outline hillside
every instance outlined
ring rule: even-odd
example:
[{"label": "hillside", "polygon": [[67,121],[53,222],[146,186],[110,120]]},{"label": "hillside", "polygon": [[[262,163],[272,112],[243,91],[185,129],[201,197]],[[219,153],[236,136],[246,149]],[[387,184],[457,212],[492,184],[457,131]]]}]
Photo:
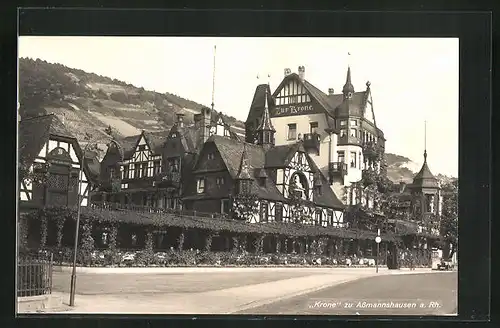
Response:
[{"label": "hillside", "polygon": [[[168,129],[174,124],[176,113],[184,113],[186,125],[193,123],[193,115],[200,112],[202,105],[170,93],[160,93],[146,90],[118,80],[77,69],[70,68],[60,64],[54,64],[38,59],[19,58],[19,91],[20,113],[22,118],[50,113],[56,114],[70,129],[80,141],[85,140],[85,136],[91,136],[99,139],[99,135],[105,138],[105,130],[110,126],[117,137],[122,137],[138,134],[142,130],[153,132]],[[244,134],[244,124],[231,117],[225,116],[226,121],[235,128],[235,133]]]},{"label": "hillside", "polygon": [[[170,93],[160,93],[146,90],[118,80],[77,69],[70,68],[60,64],[54,64],[38,59],[19,58],[19,89],[20,114],[23,118],[50,113],[55,113],[74,134],[80,142],[85,143],[86,137],[107,139],[106,131],[111,126],[112,133],[118,138],[136,134],[143,130],[152,132],[164,131],[173,125],[176,113],[184,113],[186,124],[193,124],[193,114],[198,113],[203,105]],[[386,158],[388,166],[388,177],[395,182],[403,181],[411,182],[414,174],[421,168],[409,159],[403,156],[387,153]],[[226,115],[225,120],[234,128],[236,133],[244,136],[244,123]],[[105,150],[105,145],[100,143],[98,150],[101,156]]]}]

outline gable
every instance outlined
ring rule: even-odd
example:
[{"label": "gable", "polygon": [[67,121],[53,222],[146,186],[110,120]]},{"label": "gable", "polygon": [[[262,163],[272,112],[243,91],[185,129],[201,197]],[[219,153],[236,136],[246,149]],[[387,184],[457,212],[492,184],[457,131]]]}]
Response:
[{"label": "gable", "polygon": [[270,111],[270,116],[274,118],[279,117],[299,115],[304,115],[320,113],[325,113],[326,109],[316,95],[311,92],[312,90],[308,83],[304,82],[295,73],[286,77],[278,87],[273,95],[275,106]]},{"label": "gable", "polygon": [[363,116],[367,121],[371,123],[375,126],[376,125],[375,121],[375,117],[373,108],[371,92],[368,92],[366,96],[367,99],[366,100],[365,109],[363,115]]},{"label": "gable", "polygon": [[224,121],[221,115],[220,114],[216,121],[210,128],[210,136],[216,135],[219,136],[231,138],[233,134],[229,127]]},{"label": "gable", "polygon": [[233,175],[235,168],[231,166],[231,162],[227,162],[226,154],[222,153],[218,148],[215,142],[208,142],[204,144],[202,149],[197,157],[196,161],[193,167],[193,171],[202,171],[200,172],[209,171],[220,171],[227,170],[232,176]]},{"label": "gable", "polygon": [[148,143],[144,134],[143,132],[140,136],[136,146],[135,149],[132,159],[135,162],[141,162],[148,161],[152,155],[152,151]]}]

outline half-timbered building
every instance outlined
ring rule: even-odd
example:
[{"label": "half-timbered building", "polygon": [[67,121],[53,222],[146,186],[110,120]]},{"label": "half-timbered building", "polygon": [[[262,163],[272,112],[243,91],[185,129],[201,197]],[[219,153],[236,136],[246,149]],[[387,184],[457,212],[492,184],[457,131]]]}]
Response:
[{"label": "half-timbered building", "polygon": [[269,93],[266,100],[270,105],[270,114],[272,123],[276,128],[276,145],[287,145],[302,140],[306,151],[323,173],[328,178],[332,189],[340,199],[345,199],[344,204],[355,204],[360,197],[352,196],[349,187],[362,179],[362,171],[369,170],[380,171],[380,160],[385,148],[385,140],[383,132],[376,123],[371,93],[370,83],[366,82],[366,91],[355,92],[351,79],[350,66],[347,71],[346,81],[341,93],[335,93],[333,89],[328,89],[328,95],[305,79],[305,67],[300,65],[298,73],[292,73],[290,69],[285,69],[285,77],[272,94],[268,85],[259,85],[256,90],[246,123],[246,142],[254,142],[256,137],[256,129],[259,123],[264,104],[264,93]]},{"label": "half-timbered building", "polygon": [[101,164],[101,190],[93,196],[95,201],[104,201],[129,205],[151,206],[155,208],[182,209],[182,200],[185,190],[193,183],[192,170],[193,164],[202,146],[210,136],[215,135],[227,138],[238,139],[238,135],[225,123],[222,114],[214,115],[209,108],[204,108],[201,113],[194,116],[195,125],[185,126],[183,114],[178,114],[176,124],[167,132],[160,132],[152,133],[143,131],[140,135],[131,136],[117,142],[111,142]]},{"label": "half-timbered building", "polygon": [[268,100],[268,86],[264,90],[264,105],[260,119],[255,121],[256,126],[254,138],[249,142],[236,139],[222,134],[212,135],[203,146],[193,168],[193,173],[196,183],[186,190],[184,201],[186,208],[204,212],[218,212],[234,216],[238,214],[233,211],[239,195],[251,193],[256,196],[257,208],[254,214],[246,219],[252,222],[296,222],[292,212],[298,210],[293,208],[294,199],[300,199],[301,222],[322,225],[342,226],[343,221],[342,215],[344,206],[338,199],[329,186],[328,181],[308,152],[302,140],[275,147],[275,129],[270,118]]},{"label": "half-timbered building", "polygon": [[81,199],[81,206],[88,206],[89,191],[98,183],[91,178],[96,176],[96,168],[88,164],[94,161],[93,157],[84,162],[81,180],[81,187],[78,192],[78,179],[81,160],[83,153],[76,138],[68,131],[60,120],[53,114],[41,116],[21,120],[19,124],[19,162],[20,166],[19,175],[19,193],[20,209],[38,208],[46,206],[76,206],[79,192]]}]

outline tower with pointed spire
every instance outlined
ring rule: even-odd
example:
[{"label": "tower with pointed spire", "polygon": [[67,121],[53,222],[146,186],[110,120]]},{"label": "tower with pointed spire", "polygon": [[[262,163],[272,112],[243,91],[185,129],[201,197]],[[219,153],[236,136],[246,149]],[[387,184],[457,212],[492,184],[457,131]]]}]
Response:
[{"label": "tower with pointed spire", "polygon": [[344,99],[351,99],[353,94],[354,94],[354,87],[351,81],[351,70],[349,65],[348,67],[346,79],[345,85],[344,85],[342,90]]},{"label": "tower with pointed spire", "polygon": [[441,194],[438,180],[432,173],[429,168],[427,160],[428,156],[426,148],[426,123],[425,121],[424,136],[424,151],[423,155],[424,159],[421,169],[414,177],[413,182],[411,185],[412,201],[412,213],[415,219],[422,221],[430,215],[435,215],[438,219],[441,214]]},{"label": "tower with pointed spire", "polygon": [[240,161],[239,169],[236,178],[236,194],[247,194],[251,193],[252,189],[252,185],[253,179],[250,173],[249,161],[246,146],[246,143],[243,144],[243,150]]},{"label": "tower with pointed spire", "polygon": [[264,109],[261,118],[260,123],[255,131],[257,144],[268,148],[274,145],[274,135],[276,131],[273,126],[270,117],[269,113],[268,98],[268,90],[266,87],[265,92],[265,97],[264,102],[265,100]]}]

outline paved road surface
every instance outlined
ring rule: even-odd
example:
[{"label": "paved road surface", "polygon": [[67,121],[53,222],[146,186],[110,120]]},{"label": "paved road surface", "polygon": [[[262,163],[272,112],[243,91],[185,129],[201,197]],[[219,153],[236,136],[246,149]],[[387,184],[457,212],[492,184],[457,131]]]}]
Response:
[{"label": "paved road surface", "polygon": [[[288,270],[290,271],[262,272],[231,272],[209,273],[185,273],[141,274],[103,274],[83,273],[77,274],[77,294],[84,295],[108,295],[170,293],[197,293],[269,282],[292,278],[302,277],[310,275],[314,272],[304,270]],[[53,290],[57,292],[69,292],[71,273],[54,272],[53,277]]]},{"label": "paved road surface", "polygon": [[[444,273],[412,274],[364,278],[318,291],[262,306],[235,313],[233,314],[249,314],[272,315],[283,314],[296,315],[300,314],[308,315],[436,315],[455,314],[457,308],[458,272],[442,272]],[[384,306],[392,308],[367,308],[368,304],[378,304],[375,302],[385,302]],[[411,304],[406,306],[413,306],[410,302],[414,302],[417,308],[393,308],[398,304]],[[430,302],[440,303],[438,307],[434,308],[429,307]],[[424,303],[427,308],[420,308],[420,303]],[[352,308],[346,308],[350,302]]]}]

